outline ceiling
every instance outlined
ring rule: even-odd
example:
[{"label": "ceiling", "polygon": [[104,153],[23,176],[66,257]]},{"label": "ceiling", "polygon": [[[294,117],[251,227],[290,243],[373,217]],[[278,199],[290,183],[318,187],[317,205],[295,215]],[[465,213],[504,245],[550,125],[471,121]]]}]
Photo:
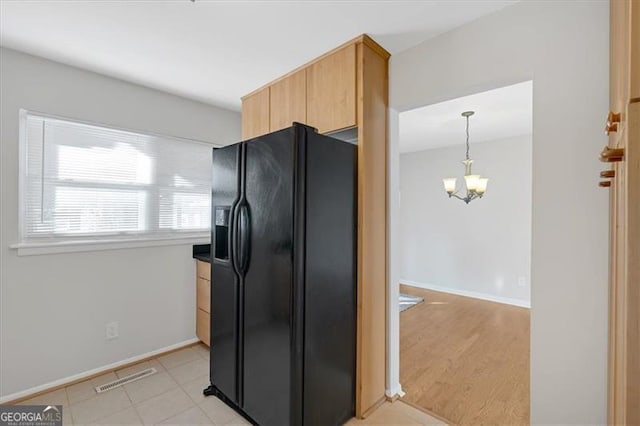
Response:
[{"label": "ceiling", "polygon": [[476,143],[522,135],[531,134],[533,109],[532,100],[533,81],[528,81],[419,108],[401,113],[399,121],[400,151],[404,153],[449,146],[461,145],[465,144],[465,118],[461,116],[462,112],[471,110],[476,112],[470,119],[470,143]]},{"label": "ceiling", "polygon": [[77,0],[40,1],[2,0],[0,4],[0,45],[197,100],[238,110],[241,96],[360,34],[367,33],[393,54],[516,2],[512,0],[369,1],[329,0],[252,1],[160,0],[115,1]]}]

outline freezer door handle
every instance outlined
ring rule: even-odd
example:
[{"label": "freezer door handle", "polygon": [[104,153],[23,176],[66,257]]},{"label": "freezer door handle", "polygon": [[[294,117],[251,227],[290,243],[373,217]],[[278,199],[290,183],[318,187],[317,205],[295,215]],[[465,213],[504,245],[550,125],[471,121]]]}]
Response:
[{"label": "freezer door handle", "polygon": [[250,223],[249,208],[245,200],[238,208],[239,213],[238,216],[239,239],[238,262],[238,270],[241,275],[245,274],[248,266],[250,249]]},{"label": "freezer door handle", "polygon": [[240,275],[238,247],[239,245],[238,243],[240,231],[239,226],[239,220],[238,220],[240,208],[238,203],[232,208],[231,239],[231,261],[234,272],[238,275]]}]

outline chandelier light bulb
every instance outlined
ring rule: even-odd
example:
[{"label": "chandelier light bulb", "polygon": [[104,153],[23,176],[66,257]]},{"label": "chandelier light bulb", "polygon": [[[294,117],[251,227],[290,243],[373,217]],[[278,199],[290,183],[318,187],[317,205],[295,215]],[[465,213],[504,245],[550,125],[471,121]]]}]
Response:
[{"label": "chandelier light bulb", "polygon": [[466,175],[464,177],[467,189],[470,192],[475,192],[478,186],[478,182],[480,178],[480,175]]},{"label": "chandelier light bulb", "polygon": [[445,191],[450,194],[454,193],[456,189],[456,184],[457,178],[446,178],[442,180],[445,188]]},{"label": "chandelier light bulb", "polygon": [[480,178],[477,183],[476,192],[481,195],[485,193],[486,191],[487,186],[489,178]]}]

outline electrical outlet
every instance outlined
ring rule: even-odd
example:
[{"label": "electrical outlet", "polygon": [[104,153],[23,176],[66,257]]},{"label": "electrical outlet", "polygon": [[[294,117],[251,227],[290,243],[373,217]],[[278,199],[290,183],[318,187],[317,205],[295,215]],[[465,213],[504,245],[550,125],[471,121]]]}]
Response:
[{"label": "electrical outlet", "polygon": [[119,323],[115,321],[106,324],[106,338],[107,340],[111,340],[115,339],[119,337]]},{"label": "electrical outlet", "polygon": [[518,286],[521,287],[526,287],[527,283],[527,280],[525,276],[519,276],[518,279]]}]

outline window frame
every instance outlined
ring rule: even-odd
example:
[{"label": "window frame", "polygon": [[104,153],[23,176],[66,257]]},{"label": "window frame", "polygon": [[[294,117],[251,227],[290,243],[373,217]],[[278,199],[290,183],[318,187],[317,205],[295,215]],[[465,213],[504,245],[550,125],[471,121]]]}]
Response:
[{"label": "window frame", "polygon": [[[120,127],[97,122],[44,113],[33,110],[21,108],[19,112],[19,124],[18,205],[18,243],[8,246],[18,251],[18,255],[31,255],[66,252],[73,252],[170,245],[197,244],[208,243],[210,239],[210,231],[178,230],[171,230],[165,234],[155,235],[151,232],[141,232],[117,231],[100,234],[83,234],[54,236],[50,234],[39,237],[27,237],[26,232],[25,200],[27,183],[26,169],[28,160],[27,137],[28,116],[33,116],[103,128],[109,130],[127,132],[147,136],[174,140],[180,142],[190,142],[217,148],[223,147],[220,144],[152,132]],[[160,200],[150,197],[149,207]],[[147,187],[156,187],[152,185],[130,185],[131,190],[134,186]],[[152,228],[157,230],[161,228],[160,223],[156,223]]]}]

